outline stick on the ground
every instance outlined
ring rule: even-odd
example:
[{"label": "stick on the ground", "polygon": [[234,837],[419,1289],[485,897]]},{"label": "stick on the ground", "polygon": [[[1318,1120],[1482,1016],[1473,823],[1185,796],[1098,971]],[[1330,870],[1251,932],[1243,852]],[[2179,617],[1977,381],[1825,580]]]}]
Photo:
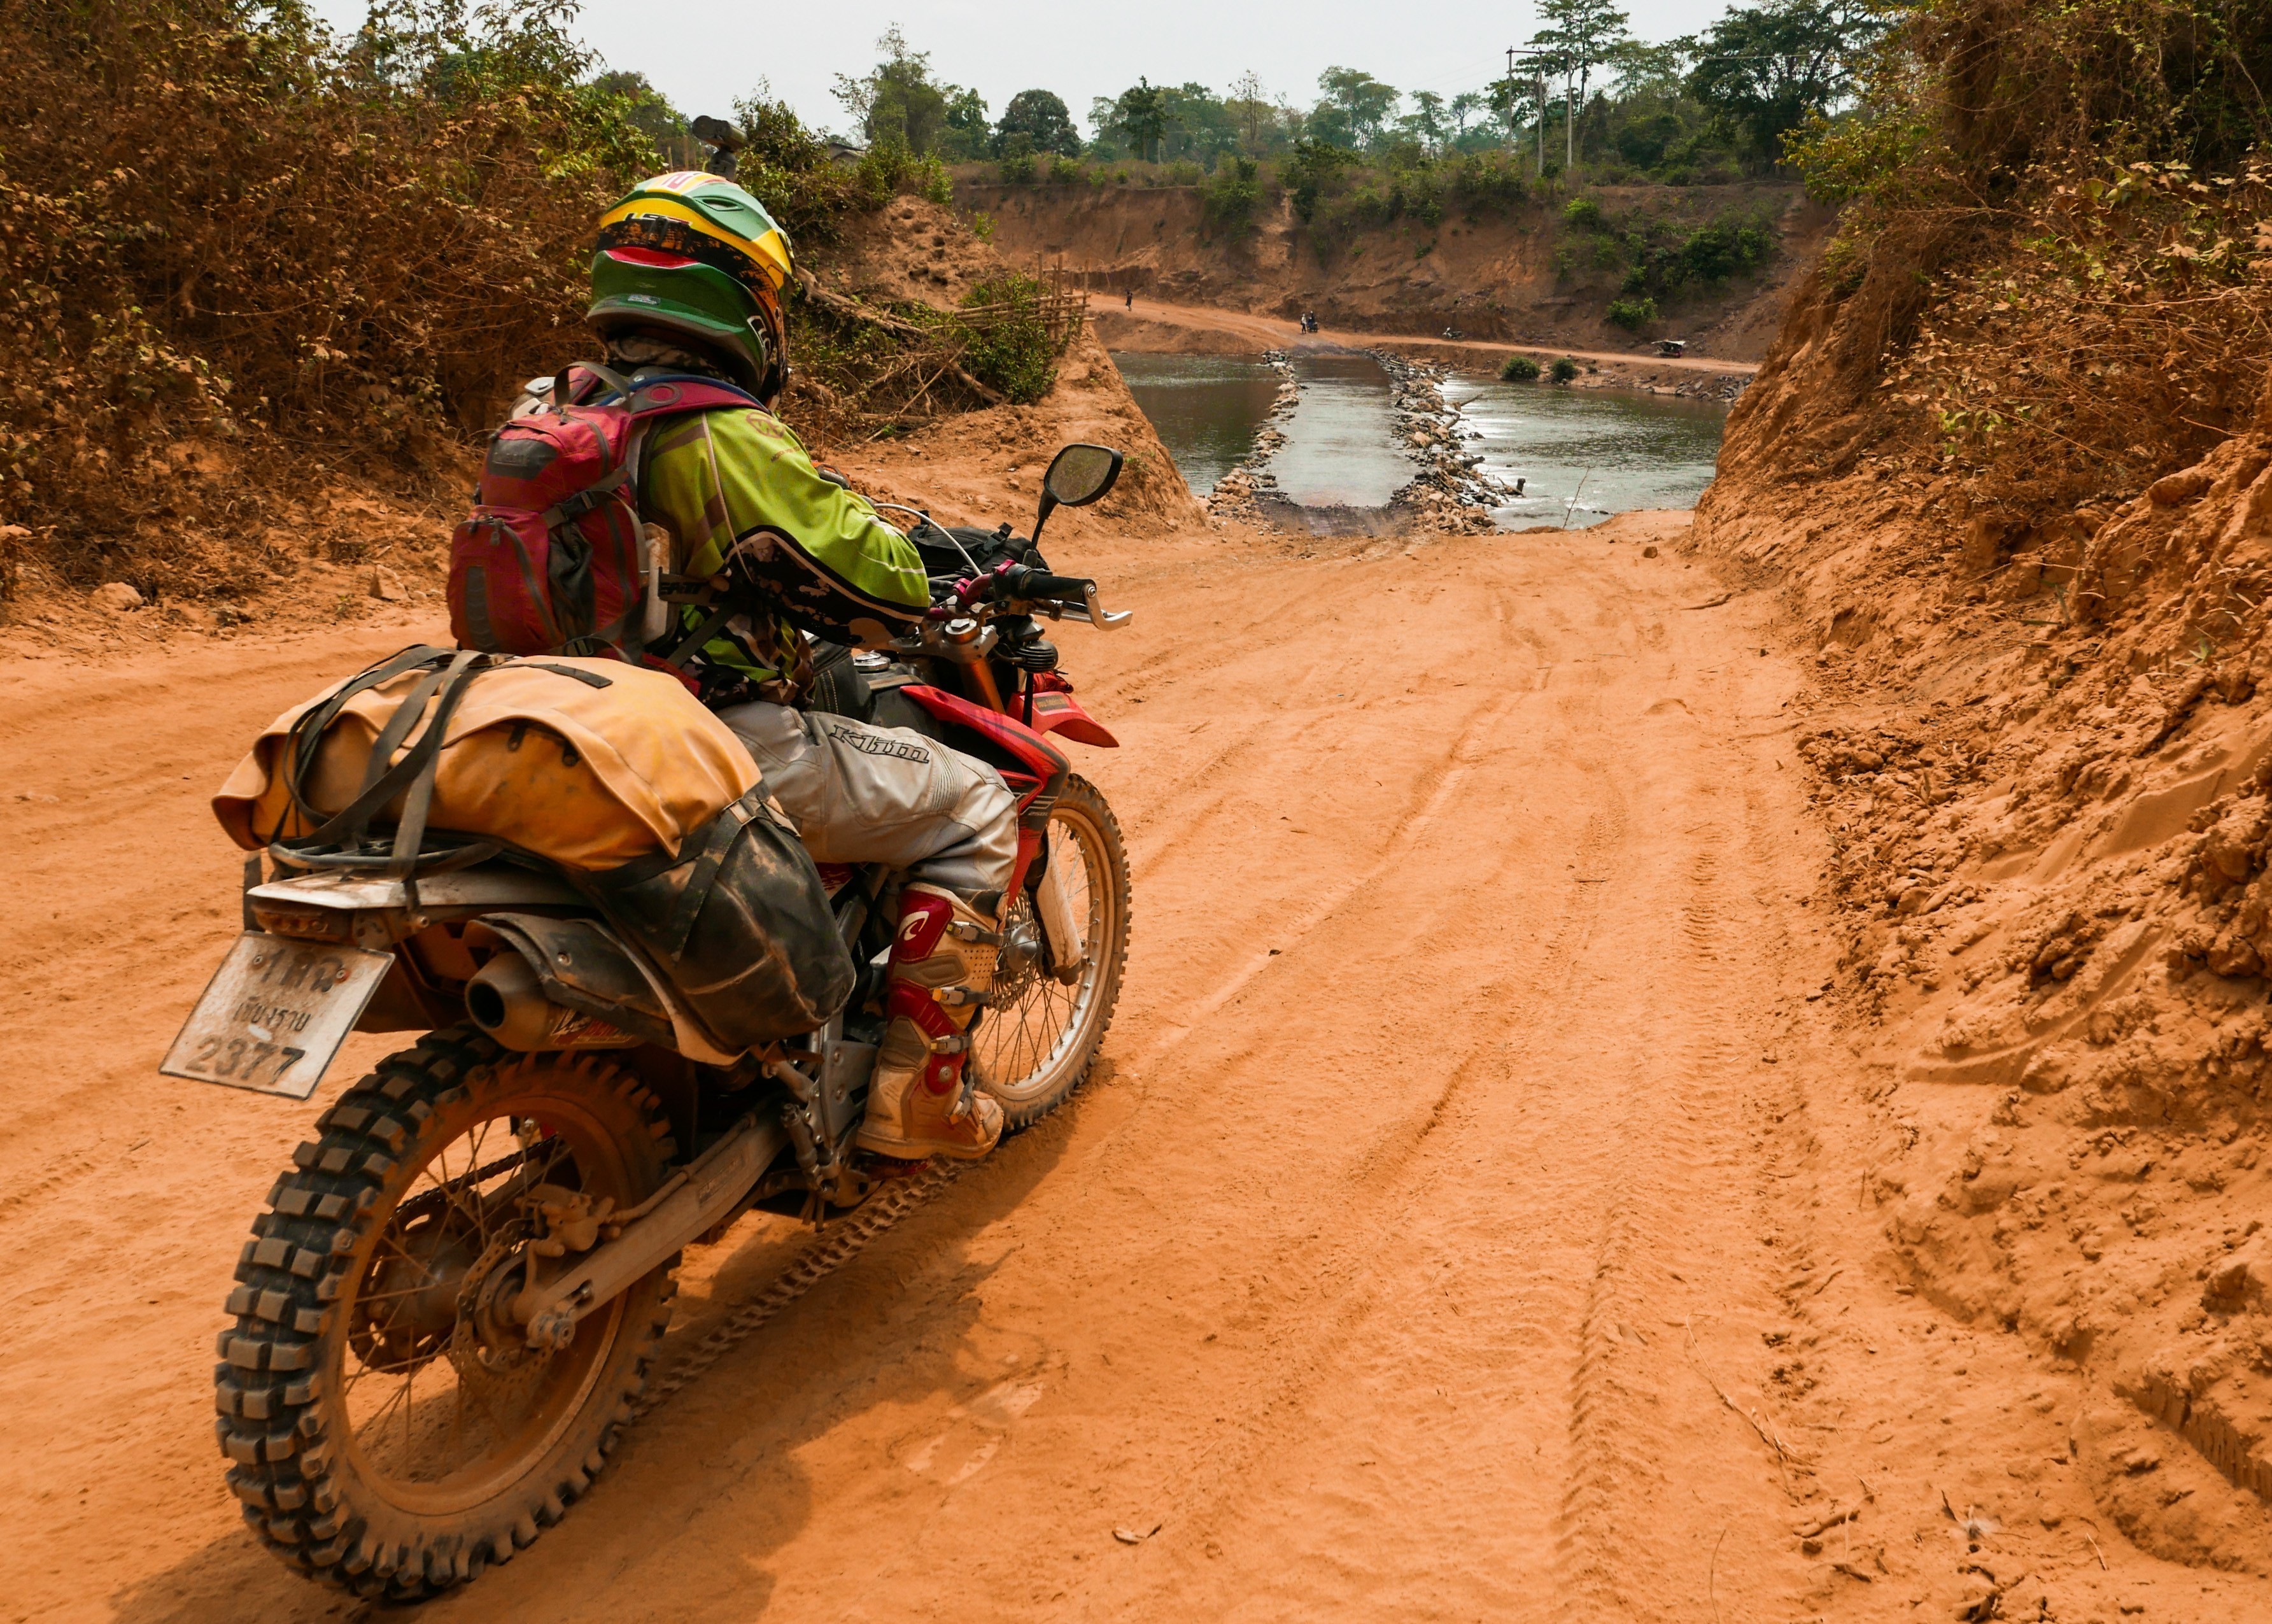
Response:
[{"label": "stick on the ground", "polygon": [[[869,323],[893,333],[928,343],[938,343],[939,336],[937,333],[892,316],[863,302],[826,288],[808,273],[799,273],[798,281],[803,295],[824,308],[849,319]],[[943,362],[944,370],[990,406],[1007,404],[1006,395],[975,378],[950,359]]]},{"label": "stick on the ground", "polygon": [[1762,1441],[1775,1454],[1788,1486],[1788,1465],[1793,1461],[1805,1463],[1758,1413],[1738,1405],[1696,1355],[1692,1322],[1684,1320],[1689,1360],[1703,1377],[1726,1408],[1745,1419]]}]

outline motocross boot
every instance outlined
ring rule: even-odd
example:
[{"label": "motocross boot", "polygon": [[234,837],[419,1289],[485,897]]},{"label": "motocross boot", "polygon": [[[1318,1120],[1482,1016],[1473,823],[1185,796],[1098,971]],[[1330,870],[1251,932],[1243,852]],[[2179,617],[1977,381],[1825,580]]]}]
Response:
[{"label": "motocross boot", "polygon": [[916,881],[905,887],[886,986],[888,1025],[878,1053],[857,1145],[879,1155],[912,1162],[939,1154],[953,1159],[975,1160],[993,1149],[1004,1127],[1000,1104],[970,1085],[965,1076],[969,1044],[968,1030],[993,984],[999,936],[995,920],[940,887]]}]

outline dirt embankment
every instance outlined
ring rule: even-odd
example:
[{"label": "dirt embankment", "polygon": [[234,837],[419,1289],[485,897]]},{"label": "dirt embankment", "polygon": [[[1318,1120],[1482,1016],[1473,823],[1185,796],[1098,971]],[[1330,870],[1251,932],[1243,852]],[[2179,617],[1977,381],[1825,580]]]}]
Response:
[{"label": "dirt embankment", "polygon": [[[1311,309],[1328,326],[1360,333],[1440,333],[1446,326],[1479,340],[1632,355],[1652,347],[1603,318],[1618,278],[1599,263],[1599,236],[1568,224],[1557,204],[1530,204],[1508,215],[1470,222],[1450,217],[1433,226],[1411,218],[1344,234],[1303,224],[1287,201],[1267,202],[1251,230],[1227,232],[1208,224],[1200,189],[989,184],[966,180],[956,186],[957,204],[993,219],[995,246],[1020,265],[1063,266],[1096,289],[1288,318]],[[1688,340],[1693,355],[1755,361],[1772,341],[1798,279],[1826,238],[1833,216],[1804,201],[1794,186],[1597,189],[1604,214],[1697,223],[1730,211],[1760,211],[1775,219],[1780,250],[1764,273],[1670,305],[1655,331]]]},{"label": "dirt embankment", "polygon": [[2272,1075],[2272,649],[2261,606],[2272,582],[2272,405],[2201,460],[2132,496],[2011,533],[1951,481],[1897,475],[1864,457],[1834,479],[1792,483],[1775,448],[1802,429],[1817,444],[1868,445],[1883,404],[1833,389],[1842,335],[1835,305],[1811,296],[1731,419],[1721,476],[1699,510],[1698,543],[1781,602],[1816,674],[1800,744],[1835,849],[1821,889],[1842,929],[1841,973],[1826,984],[1872,1079],[1874,1149],[1857,1196],[1879,1214],[1890,1266],[1968,1326],[2014,1335],[2083,1381],[2068,1442],[2111,1523],[2156,1554],[2248,1573],[2272,1566],[2272,1132],[2264,1090]]},{"label": "dirt embankment", "polygon": [[[441,600],[450,533],[462,513],[449,497],[408,500],[372,487],[343,482],[296,498],[266,534],[261,565],[235,565],[226,595],[146,602],[121,582],[83,594],[30,571],[17,598],[0,602],[0,656],[130,648],[180,637],[258,637],[354,624]],[[1083,438],[1113,445],[1128,454],[1122,481],[1104,504],[1056,515],[1050,534],[1067,540],[1204,525],[1205,516],[1094,333],[1083,331],[1061,359],[1054,390],[1040,402],[863,427],[826,392],[793,385],[783,413],[817,456],[857,472],[867,494],[931,510],[945,523],[1028,522],[1041,473],[1059,445]],[[828,287],[883,300],[910,299],[948,309],[1006,265],[954,211],[905,196],[873,214],[853,219],[843,238],[805,261]],[[457,491],[471,484],[476,469],[469,453]],[[597,355],[595,342],[570,343],[570,354]]]}]

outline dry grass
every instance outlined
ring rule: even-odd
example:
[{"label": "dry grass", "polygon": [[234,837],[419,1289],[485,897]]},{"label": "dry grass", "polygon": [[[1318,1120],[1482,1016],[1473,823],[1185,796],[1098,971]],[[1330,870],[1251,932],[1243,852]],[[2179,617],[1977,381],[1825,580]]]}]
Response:
[{"label": "dry grass", "polygon": [[606,97],[580,85],[586,66],[544,5],[522,5],[473,25],[447,9],[400,7],[340,49],[288,8],[263,11],[228,0],[9,0],[0,42],[0,331],[17,362],[0,396],[0,519],[17,525],[16,558],[72,582],[119,577],[162,594],[228,593],[250,574],[291,566],[290,551],[247,540],[302,493],[348,475],[411,490],[429,483],[465,431],[487,423],[508,380],[553,363],[577,329],[591,219],[649,153]]}]

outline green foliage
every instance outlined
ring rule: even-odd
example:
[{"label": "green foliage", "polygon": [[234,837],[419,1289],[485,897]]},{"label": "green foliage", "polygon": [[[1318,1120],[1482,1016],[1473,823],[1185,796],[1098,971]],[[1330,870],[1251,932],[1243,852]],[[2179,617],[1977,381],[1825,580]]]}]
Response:
[{"label": "green foliage", "polygon": [[876,42],[881,59],[864,77],[836,76],[833,94],[854,117],[871,147],[893,146],[918,157],[972,158],[985,152],[990,136],[984,103],[975,92],[934,79],[929,53],[914,51],[895,23]]},{"label": "green foliage", "polygon": [[1038,162],[1028,137],[1021,132],[1013,135],[1003,147],[998,170],[999,180],[1005,184],[1028,184],[1035,181],[1038,171]]},{"label": "green foliage", "polygon": [[1297,213],[1335,238],[1407,221],[1431,231],[1453,214],[1472,221],[1491,214],[1503,215],[1525,204],[1532,192],[1518,161],[1503,153],[1448,153],[1431,160],[1411,146],[1397,150],[1386,159],[1371,162],[1339,148],[1305,142],[1279,172],[1292,198]]},{"label": "green foliage", "polygon": [[1306,138],[1297,145],[1292,154],[1281,167],[1281,178],[1287,186],[1297,217],[1307,223],[1315,220],[1320,195],[1345,171],[1358,167],[1362,161],[1346,149]]},{"label": "green foliage", "polygon": [[1687,91],[1713,116],[1715,130],[1730,138],[1753,166],[1768,168],[1782,158],[1784,137],[1824,115],[1850,91],[1857,64],[1886,28],[1881,14],[1865,0],[1773,0],[1755,8],[1732,8],[1695,42],[1696,61],[1686,79]]},{"label": "green foliage", "polygon": [[[1554,263],[1558,276],[1576,277],[1588,261],[1594,270],[1618,272],[1618,302],[1611,306],[1608,319],[1633,327],[1655,318],[1657,303],[1693,290],[1708,290],[1736,276],[1756,273],[1772,259],[1778,248],[1772,217],[1763,213],[1730,211],[1700,224],[1685,224],[1670,219],[1633,217],[1618,222],[1602,218],[1589,252],[1581,253],[1576,243],[1566,243],[1557,251]],[[1644,303],[1650,307],[1648,317],[1632,317]]]},{"label": "green foliage", "polygon": [[1659,312],[1655,299],[1644,296],[1625,296],[1612,301],[1606,309],[1605,318],[1612,324],[1637,333],[1658,319]]},{"label": "green foliage", "polygon": [[1140,78],[1138,85],[1126,90],[1111,107],[1109,128],[1125,135],[1135,144],[1137,157],[1146,160],[1155,160],[1174,119],[1165,88],[1150,86],[1148,79]]},{"label": "green foliage", "polygon": [[993,132],[993,147],[998,154],[1005,155],[1012,143],[1022,140],[1027,154],[1058,153],[1078,158],[1081,149],[1080,137],[1062,99],[1048,90],[1031,89],[1017,93],[1006,106]]},{"label": "green foliage", "polygon": [[878,208],[895,195],[906,194],[920,197],[942,206],[951,206],[953,199],[953,178],[944,161],[935,154],[917,155],[901,146],[889,143],[867,149],[854,171],[860,180],[864,207]]},{"label": "green foliage", "polygon": [[1326,97],[1311,120],[1316,138],[1341,146],[1361,148],[1378,141],[1400,94],[1394,88],[1358,70],[1334,65],[1321,74],[1317,83]]},{"label": "green foliage", "polygon": [[973,236],[980,242],[990,243],[995,236],[997,222],[995,217],[974,209],[966,217],[968,225]]},{"label": "green foliage", "polygon": [[1188,187],[1199,185],[1204,173],[1198,165],[1187,160],[1180,160],[1165,167],[1162,176],[1165,183],[1172,186]]},{"label": "green foliage", "polygon": [[1235,234],[1252,229],[1263,191],[1256,161],[1238,155],[1220,168],[1202,191],[1202,213],[1209,225],[1219,231]]},{"label": "green foliage", "polygon": [[1606,226],[1606,220],[1599,200],[1590,197],[1581,197],[1569,199],[1563,211],[1565,222],[1573,229],[1589,232],[1603,230]]},{"label": "green foliage", "polygon": [[1003,392],[1014,403],[1029,404],[1043,399],[1054,385],[1060,348],[1044,320],[1040,301],[1047,289],[1033,277],[1013,272],[975,287],[964,301],[966,306],[1007,306],[1007,311],[990,311],[988,326],[973,335],[960,363],[975,378]]},{"label": "green foliage", "polygon": [[1535,382],[1540,376],[1542,369],[1536,360],[1528,355],[1510,355],[1499,368],[1498,376],[1503,381]]},{"label": "green foliage", "polygon": [[1578,374],[1579,370],[1575,361],[1568,357],[1561,357],[1552,361],[1547,374],[1553,383],[1559,385],[1568,385]]}]

